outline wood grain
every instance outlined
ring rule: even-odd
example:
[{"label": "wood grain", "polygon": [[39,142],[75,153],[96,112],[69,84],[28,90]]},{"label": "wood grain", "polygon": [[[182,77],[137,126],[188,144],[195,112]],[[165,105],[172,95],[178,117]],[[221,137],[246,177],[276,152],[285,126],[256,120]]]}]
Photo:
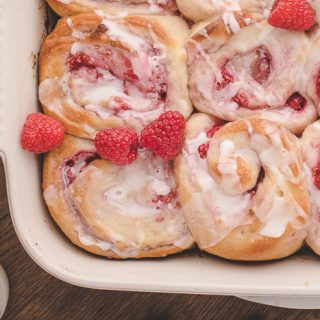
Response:
[{"label": "wood grain", "polygon": [[9,305],[4,317],[5,320],[74,320],[98,320],[102,319],[111,320],[178,320],[183,319],[236,320],[311,320],[320,319],[320,310],[307,311],[291,310],[269,307],[248,302],[232,297],[204,296],[194,295],[158,294],[102,291],[80,288],[64,283],[41,270],[28,256],[20,244],[14,232],[10,217],[6,194],[4,170],[1,163],[0,168],[0,263],[4,266],[8,273],[11,289]]}]

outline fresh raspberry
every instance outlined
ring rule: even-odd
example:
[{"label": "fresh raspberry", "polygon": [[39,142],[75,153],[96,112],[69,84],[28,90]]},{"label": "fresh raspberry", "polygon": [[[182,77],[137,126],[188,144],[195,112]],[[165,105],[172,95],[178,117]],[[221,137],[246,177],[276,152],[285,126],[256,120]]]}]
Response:
[{"label": "fresh raspberry", "polygon": [[315,12],[307,1],[308,0],[277,0],[274,6],[270,16],[268,20],[269,24],[273,26],[288,30],[303,31],[310,29],[314,25],[315,21]]},{"label": "fresh raspberry", "polygon": [[286,106],[291,108],[296,111],[300,111],[303,110],[306,104],[306,100],[300,93],[296,92],[289,97],[289,98],[286,103]]},{"label": "fresh raspberry", "polygon": [[26,121],[23,127],[20,140],[22,148],[28,151],[36,153],[42,153],[47,152],[59,146],[62,141],[64,137],[64,127],[60,123],[53,119],[41,113],[33,113],[28,116]]},{"label": "fresh raspberry", "polygon": [[102,158],[111,162],[118,165],[124,165],[129,164],[136,160],[137,156],[138,144],[138,137],[136,133],[132,130],[127,128],[113,128],[107,129],[101,131],[96,135],[94,143],[98,153]]},{"label": "fresh raspberry", "polygon": [[182,114],[176,111],[168,111],[162,114],[161,114],[159,118],[152,122],[142,131],[141,136],[141,144],[143,148],[151,149],[155,153],[162,158],[166,160],[172,160],[181,150],[183,143],[185,132],[186,122]]}]

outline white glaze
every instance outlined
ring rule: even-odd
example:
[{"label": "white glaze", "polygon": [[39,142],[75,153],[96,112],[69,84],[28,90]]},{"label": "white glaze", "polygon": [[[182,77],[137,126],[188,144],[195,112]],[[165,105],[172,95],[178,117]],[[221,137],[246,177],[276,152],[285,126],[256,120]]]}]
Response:
[{"label": "white glaze", "polygon": [[[239,31],[238,25],[234,21],[233,13],[225,13],[224,21],[230,34],[236,33],[230,37],[229,42],[219,39],[204,40],[197,42],[194,36],[189,42],[193,45],[188,47],[189,55],[189,71],[190,77],[189,82],[191,99],[197,108],[201,111],[212,114],[222,119],[230,121],[247,118],[263,118],[278,122],[296,133],[317,117],[316,107],[306,92],[310,76],[305,67],[306,62],[313,47],[309,37],[302,33],[289,33],[277,28],[272,28],[266,21],[246,27]],[[271,59],[269,76],[263,83],[259,83],[252,75],[251,67],[262,51],[258,48],[263,48],[269,52]],[[306,105],[303,110],[297,112],[286,106],[287,99],[295,92],[299,92],[306,100]],[[233,81],[220,89],[217,85],[223,81],[222,68],[227,63],[227,70],[234,76]],[[238,93],[247,96],[250,103],[248,107],[240,107],[233,99]],[[293,46],[292,43],[299,44]]]},{"label": "white glaze", "polygon": [[[176,188],[172,170],[168,162],[164,161],[148,152],[139,151],[138,159],[133,164],[118,168],[114,185],[108,182],[106,189],[102,187],[101,198],[91,204],[95,207],[95,218],[91,218],[85,213],[81,212],[82,204],[88,200],[75,193],[75,185],[87,182],[86,174],[90,174],[90,178],[99,183],[105,180],[105,176],[94,166],[89,166],[84,170],[80,171],[84,166],[86,156],[75,161],[74,167],[67,167],[76,178],[69,186],[62,169],[64,183],[66,188],[63,195],[55,185],[50,185],[44,192],[46,201],[49,206],[54,206],[64,198],[76,223],[74,227],[81,243],[86,246],[95,246],[104,251],[110,250],[121,257],[134,257],[140,254],[142,250],[152,250],[153,248],[142,249],[142,244],[146,241],[144,229],[146,224],[154,220],[155,232],[159,232],[162,224],[164,234],[168,234],[168,239],[172,239],[171,243],[163,242],[158,246],[177,246],[182,249],[191,246],[192,238],[185,223],[183,212],[180,208],[176,207],[176,198],[167,204],[151,200],[158,195],[166,195]],[[96,236],[91,228],[92,223],[99,225],[111,212],[121,222],[120,215],[137,221],[131,227],[135,228],[135,238],[131,235],[127,237],[123,230],[124,226],[119,225],[118,230],[114,226],[109,228],[107,233],[103,239]],[[127,245],[126,249],[117,248],[117,241]],[[109,211],[101,210],[106,207],[102,203],[108,204]],[[128,220],[129,225],[131,220]]]},{"label": "white glaze", "polygon": [[[105,120],[119,117],[139,132],[146,124],[158,117],[161,113],[165,111],[166,106],[164,102],[161,102],[159,97],[152,87],[160,85],[152,80],[155,74],[160,74],[156,81],[165,82],[165,67],[167,56],[167,50],[149,25],[149,38],[135,33],[119,22],[104,19],[103,22],[107,27],[106,35],[113,41],[119,41],[133,52],[130,61],[132,64],[133,72],[138,76],[138,84],[132,84],[126,87],[127,92],[125,92],[125,80],[116,77],[106,70],[99,68],[95,69],[102,75],[96,80],[92,70],[88,70],[80,69],[79,72],[74,73],[66,71],[63,77],[59,79],[46,79],[40,84],[39,91],[39,98],[42,104],[46,106],[49,110],[63,116],[64,104],[77,108],[83,108],[93,113],[100,118]],[[73,43],[71,50],[72,55],[82,52],[95,59],[99,59],[96,49],[92,46],[82,41]],[[116,100],[120,98],[123,103],[130,106],[129,110],[119,110],[115,111]],[[82,39],[84,35],[73,28],[72,22],[72,18],[68,18],[69,25],[77,39]],[[148,53],[151,45],[157,53],[153,54]],[[55,93],[62,89],[62,95]]]},{"label": "white glaze", "polygon": [[105,1],[107,2],[96,0],[57,0],[64,4],[74,4],[72,3],[78,4],[82,6],[89,7],[98,10],[110,11],[113,14],[118,15],[113,11],[118,10],[123,10],[127,9],[137,13],[162,14],[165,10],[159,5],[166,5],[168,0],[150,0],[142,1],[138,3],[132,2],[134,3],[123,2],[118,0],[112,1]]},{"label": "white glaze", "polygon": [[229,34],[234,34],[240,31],[241,29],[241,28],[238,22],[235,17],[233,12],[227,12],[222,15],[222,18],[227,29]]},{"label": "white glaze", "polygon": [[[203,235],[197,234],[196,240],[202,248],[212,247],[220,241],[235,228],[252,222],[249,211],[252,210],[263,226],[259,231],[259,235],[274,238],[281,237],[289,224],[296,230],[305,229],[309,221],[308,214],[299,205],[294,198],[289,187],[290,183],[297,185],[304,184],[305,176],[299,156],[296,152],[298,145],[296,140],[292,141],[287,138],[284,129],[266,128],[268,136],[253,132],[252,124],[247,119],[248,135],[247,139],[249,146],[238,148],[233,141],[228,139],[222,141],[219,146],[217,169],[221,176],[220,182],[210,172],[208,165],[210,148],[206,159],[201,159],[198,152],[199,145],[209,141],[205,133],[201,133],[195,138],[187,140],[183,152],[183,158],[190,173],[188,182],[193,191],[191,199],[187,203],[185,208],[191,232],[194,225],[198,223],[203,225]],[[251,195],[239,187],[240,181],[236,159],[240,158],[252,166],[252,171],[264,169],[266,175],[255,193],[259,195],[259,189],[277,180],[275,187],[269,189],[268,193],[262,196]],[[291,167],[294,163],[297,167],[297,174],[292,173]],[[297,217],[302,217],[305,222],[299,222]],[[280,140],[280,134],[284,140]],[[212,137],[211,148],[214,139]]]}]

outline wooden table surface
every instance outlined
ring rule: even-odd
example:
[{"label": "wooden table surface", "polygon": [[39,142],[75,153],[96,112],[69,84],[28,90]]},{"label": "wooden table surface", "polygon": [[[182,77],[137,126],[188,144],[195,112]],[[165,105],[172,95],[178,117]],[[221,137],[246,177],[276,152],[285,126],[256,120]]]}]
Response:
[{"label": "wooden table surface", "polygon": [[232,297],[189,295],[140,293],[102,291],[80,288],[64,283],[48,274],[37,266],[28,256],[20,244],[16,236],[11,222],[7,200],[4,173],[2,165],[0,165],[0,262],[5,268],[8,274],[11,289],[9,304],[4,317],[5,320],[29,320],[33,319],[46,320],[74,320],[94,320],[98,319],[115,320],[129,319],[134,320],[165,320],[194,319],[223,320],[311,320],[320,319],[320,310],[304,311],[275,308],[251,303]]}]

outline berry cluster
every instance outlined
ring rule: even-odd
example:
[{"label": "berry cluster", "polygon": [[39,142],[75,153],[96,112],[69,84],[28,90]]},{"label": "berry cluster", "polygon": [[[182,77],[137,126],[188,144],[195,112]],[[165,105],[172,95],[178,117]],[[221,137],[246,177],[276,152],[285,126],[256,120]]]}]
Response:
[{"label": "berry cluster", "polygon": [[[181,151],[185,133],[186,122],[182,114],[176,111],[169,111],[160,115],[160,117],[147,125],[141,133],[140,144],[143,148],[151,150],[161,158],[167,160],[171,160]],[[118,165],[124,165],[132,163],[137,158],[139,143],[139,139],[137,133],[131,129],[127,128],[111,128],[100,131],[96,136],[94,142],[97,152],[102,158]],[[23,149],[36,153],[42,153],[47,152],[59,146],[64,137],[64,127],[57,121],[41,113],[35,113],[28,116],[23,128],[21,136],[21,144]]]},{"label": "berry cluster", "polygon": [[[178,111],[169,111],[164,113],[157,119],[147,125],[143,130],[141,134],[140,143],[143,148],[151,150],[161,158],[167,160],[172,160],[181,150],[184,138],[186,122],[183,116]],[[95,144],[97,151],[103,159],[105,159],[119,165],[123,165],[131,163],[136,159],[139,145],[137,135],[133,130],[126,128],[113,128],[109,129],[106,129],[97,134],[95,140]]]}]

